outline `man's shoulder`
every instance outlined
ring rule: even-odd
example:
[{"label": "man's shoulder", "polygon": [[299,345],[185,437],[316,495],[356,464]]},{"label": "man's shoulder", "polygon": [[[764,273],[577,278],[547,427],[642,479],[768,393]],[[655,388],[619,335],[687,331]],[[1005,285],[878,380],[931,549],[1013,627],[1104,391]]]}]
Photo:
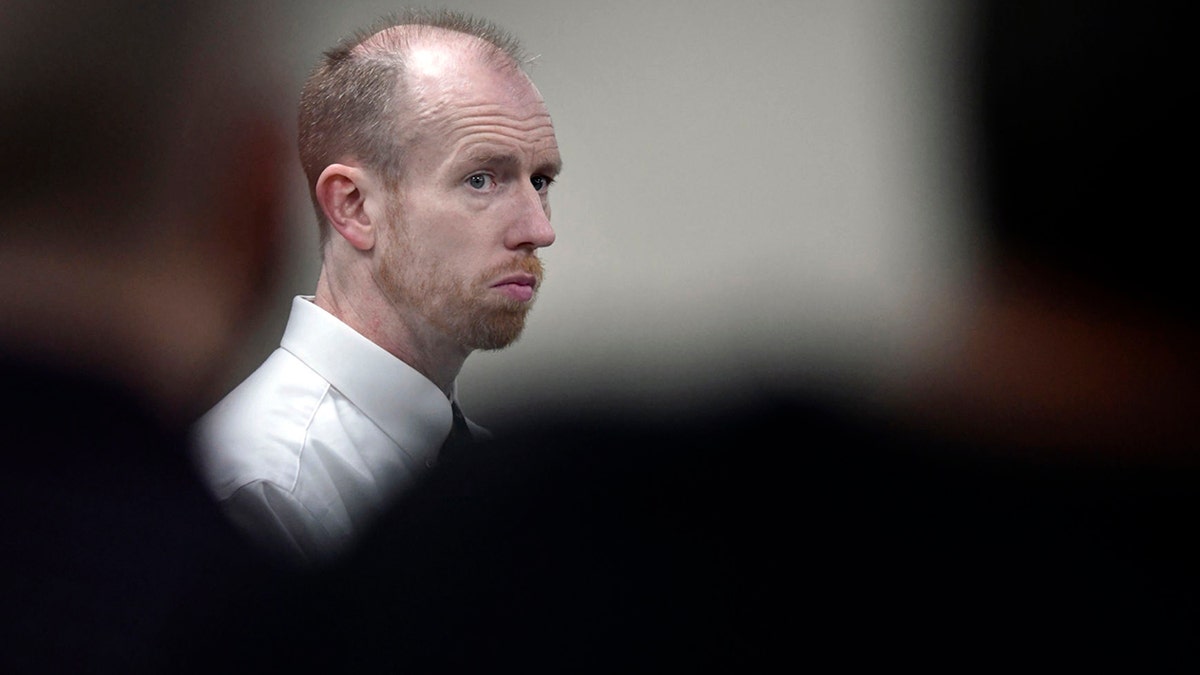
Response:
[{"label": "man's shoulder", "polygon": [[196,461],[206,481],[219,499],[226,498],[239,488],[254,481],[266,481],[287,488],[295,484],[300,456],[317,409],[329,394],[330,384],[293,355],[282,349],[276,349],[262,365],[220,401],[198,421],[194,430]]}]

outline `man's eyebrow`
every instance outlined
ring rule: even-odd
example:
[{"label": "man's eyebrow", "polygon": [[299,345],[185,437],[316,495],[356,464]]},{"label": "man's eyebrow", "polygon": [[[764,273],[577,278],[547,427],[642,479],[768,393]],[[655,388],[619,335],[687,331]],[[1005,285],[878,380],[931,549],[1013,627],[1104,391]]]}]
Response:
[{"label": "man's eyebrow", "polygon": [[[521,162],[516,155],[505,151],[498,151],[487,148],[481,147],[470,150],[465,156],[465,160],[468,164],[481,166],[510,168],[519,166]],[[541,174],[552,176],[559,174],[562,170],[562,159],[555,156],[539,162],[534,170],[534,174]]]},{"label": "man's eyebrow", "polygon": [[541,162],[535,170],[535,173],[544,175],[554,177],[561,173],[563,168],[562,159],[556,156],[551,159]]},{"label": "man's eyebrow", "polygon": [[467,162],[474,165],[497,166],[512,166],[520,163],[517,157],[511,153],[500,151],[500,152],[485,148],[476,148],[468,152],[465,158]]}]

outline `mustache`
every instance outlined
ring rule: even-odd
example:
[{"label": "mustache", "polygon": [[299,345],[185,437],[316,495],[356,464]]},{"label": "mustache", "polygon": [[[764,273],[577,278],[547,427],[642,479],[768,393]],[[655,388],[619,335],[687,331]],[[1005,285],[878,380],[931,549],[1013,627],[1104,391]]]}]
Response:
[{"label": "mustache", "polygon": [[544,275],[544,267],[540,258],[535,255],[527,255],[516,258],[512,261],[498,265],[486,271],[481,275],[481,279],[485,281],[516,273],[525,273],[534,276],[537,281],[536,286],[540,286]]}]

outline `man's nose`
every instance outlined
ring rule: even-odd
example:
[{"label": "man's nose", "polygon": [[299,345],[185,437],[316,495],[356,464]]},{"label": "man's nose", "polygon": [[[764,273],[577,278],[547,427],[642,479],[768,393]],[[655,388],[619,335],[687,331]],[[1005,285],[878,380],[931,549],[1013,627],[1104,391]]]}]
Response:
[{"label": "man's nose", "polygon": [[514,249],[527,248],[534,249],[549,246],[554,243],[556,236],[550,221],[550,210],[544,196],[530,185],[519,194],[514,224],[509,229],[507,245]]}]

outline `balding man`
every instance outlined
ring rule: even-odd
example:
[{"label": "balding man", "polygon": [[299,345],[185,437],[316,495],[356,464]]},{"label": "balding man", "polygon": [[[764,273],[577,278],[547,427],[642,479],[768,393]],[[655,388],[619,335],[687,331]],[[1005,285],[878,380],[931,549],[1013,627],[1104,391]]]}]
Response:
[{"label": "balding man", "polygon": [[561,165],[553,126],[542,97],[522,68],[525,60],[515,39],[486,21],[450,12],[398,14],[342,42],[326,55],[305,84],[299,112],[299,150],[320,227],[322,267],[314,296],[296,296],[280,348],[200,422],[200,463],[212,489],[230,516],[257,541],[297,563],[324,562],[344,550],[383,507],[456,441],[488,433],[464,419],[456,403],[455,379],[471,351],[505,348],[519,337],[543,276],[537,250],[554,242],[547,192]]}]

